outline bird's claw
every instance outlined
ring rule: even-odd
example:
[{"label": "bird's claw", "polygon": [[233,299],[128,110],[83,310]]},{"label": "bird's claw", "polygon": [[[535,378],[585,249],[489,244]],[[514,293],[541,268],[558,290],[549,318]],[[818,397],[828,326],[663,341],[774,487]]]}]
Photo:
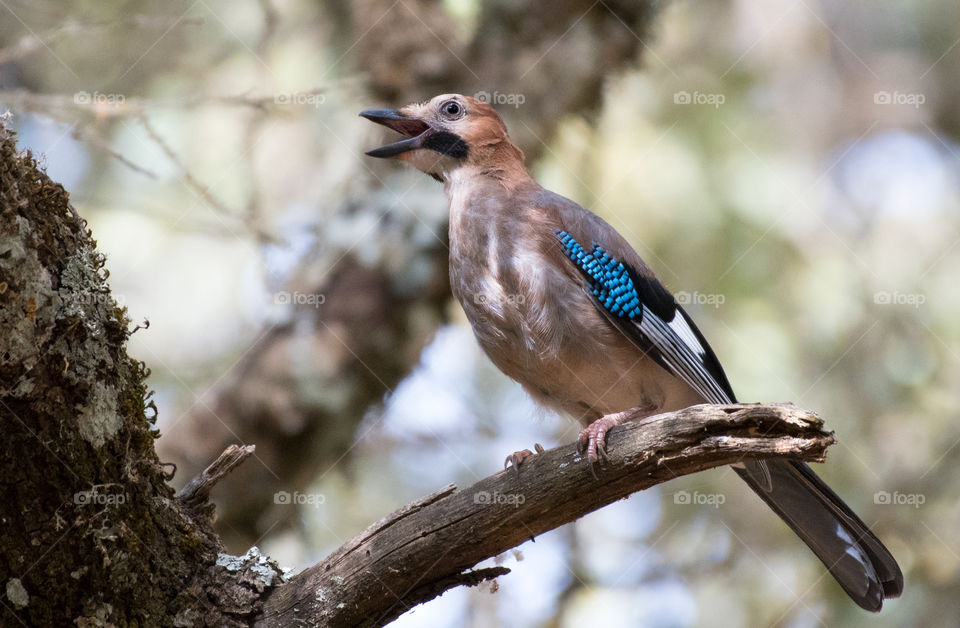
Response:
[{"label": "bird's claw", "polygon": [[606,448],[606,436],[609,429],[624,422],[626,418],[623,412],[604,416],[596,420],[580,431],[578,439],[578,452],[586,455],[590,465],[590,469],[595,478],[594,464],[599,462],[601,466],[609,460]]},{"label": "bird's claw", "polygon": [[506,469],[512,465],[513,468],[517,476],[519,476],[519,467],[527,458],[544,452],[543,446],[536,442],[534,446],[535,452],[533,452],[528,449],[517,451],[506,457],[504,464],[504,469]]}]

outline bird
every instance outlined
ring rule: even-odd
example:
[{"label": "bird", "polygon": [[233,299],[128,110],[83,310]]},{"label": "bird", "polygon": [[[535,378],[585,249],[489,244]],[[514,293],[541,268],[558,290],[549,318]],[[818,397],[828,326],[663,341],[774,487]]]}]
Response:
[{"label": "bird", "polygon": [[[602,218],[572,201],[539,185],[526,170],[523,152],[511,141],[506,125],[489,102],[459,94],[445,94],[395,109],[366,110],[359,115],[403,135],[403,139],[366,152],[370,157],[402,160],[442,183],[449,203],[449,273],[452,292],[461,305],[480,346],[491,361],[542,406],[573,417],[582,424],[577,444],[592,465],[604,457],[607,431],[621,423],[702,403],[729,404],[738,402],[718,358],[690,316],[626,240]],[[854,602],[867,611],[880,612],[885,599],[901,596],[904,578],[897,561],[872,531],[804,461],[745,460],[732,466],[738,475],[804,541]],[[507,458],[517,468],[531,452],[525,450]]]}]

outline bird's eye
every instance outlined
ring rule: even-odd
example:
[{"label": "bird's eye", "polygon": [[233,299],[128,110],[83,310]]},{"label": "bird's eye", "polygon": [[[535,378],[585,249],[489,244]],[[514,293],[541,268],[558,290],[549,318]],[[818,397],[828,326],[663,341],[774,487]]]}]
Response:
[{"label": "bird's eye", "polygon": [[442,105],[442,111],[447,117],[454,118],[462,115],[463,109],[460,104],[455,101],[449,101]]}]

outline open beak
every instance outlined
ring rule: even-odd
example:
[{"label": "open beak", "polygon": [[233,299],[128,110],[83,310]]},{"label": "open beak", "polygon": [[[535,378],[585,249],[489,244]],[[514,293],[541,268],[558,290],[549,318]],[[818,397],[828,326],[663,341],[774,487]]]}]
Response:
[{"label": "open beak", "polygon": [[383,109],[362,111],[359,115],[374,122],[388,127],[408,137],[407,138],[366,152],[369,156],[380,158],[393,157],[402,153],[422,147],[423,141],[432,129],[429,125],[418,119],[402,115],[397,110]]}]

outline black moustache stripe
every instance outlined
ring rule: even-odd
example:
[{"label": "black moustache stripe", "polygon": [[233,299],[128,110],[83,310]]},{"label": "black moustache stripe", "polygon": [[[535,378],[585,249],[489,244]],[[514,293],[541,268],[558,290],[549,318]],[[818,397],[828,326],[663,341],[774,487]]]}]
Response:
[{"label": "black moustache stripe", "polygon": [[424,140],[423,147],[447,155],[456,159],[462,159],[467,157],[469,153],[469,147],[465,141],[457,135],[449,132],[440,131],[435,133],[429,134]]}]

